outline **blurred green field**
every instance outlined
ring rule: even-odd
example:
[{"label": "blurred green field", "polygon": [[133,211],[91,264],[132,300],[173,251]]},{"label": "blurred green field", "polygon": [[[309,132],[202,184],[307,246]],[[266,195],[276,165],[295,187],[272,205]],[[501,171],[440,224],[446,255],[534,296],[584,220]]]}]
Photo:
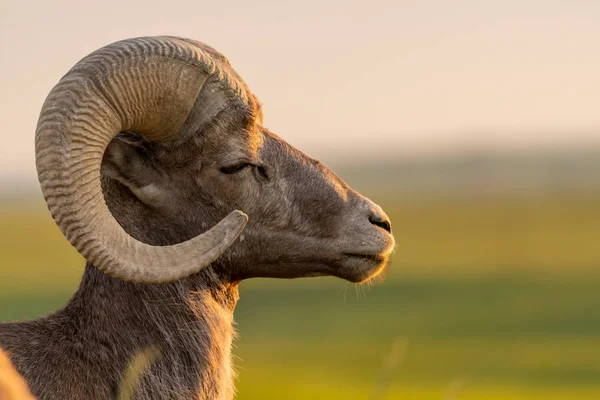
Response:
[{"label": "blurred green field", "polygon": [[[469,399],[600,399],[600,216],[600,197],[547,196],[514,198],[444,198],[414,199],[375,198],[390,214],[399,246],[384,281],[370,286],[356,286],[334,279],[311,279],[291,281],[259,280],[242,282],[236,318],[240,335],[234,350],[239,377],[239,399]],[[70,248],[42,206],[9,204],[0,209],[0,244],[0,321],[35,317],[59,308],[75,290],[84,261]],[[384,398],[373,394],[383,381],[386,393]],[[383,367],[392,356],[398,358],[396,367]]]}]

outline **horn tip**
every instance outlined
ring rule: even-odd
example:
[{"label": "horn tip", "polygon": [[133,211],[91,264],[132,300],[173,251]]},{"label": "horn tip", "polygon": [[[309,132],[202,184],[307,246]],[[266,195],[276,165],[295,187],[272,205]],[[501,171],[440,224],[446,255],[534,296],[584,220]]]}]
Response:
[{"label": "horn tip", "polygon": [[239,210],[235,210],[229,214],[229,217],[231,217],[240,222],[247,223],[247,222],[249,218],[247,214]]}]

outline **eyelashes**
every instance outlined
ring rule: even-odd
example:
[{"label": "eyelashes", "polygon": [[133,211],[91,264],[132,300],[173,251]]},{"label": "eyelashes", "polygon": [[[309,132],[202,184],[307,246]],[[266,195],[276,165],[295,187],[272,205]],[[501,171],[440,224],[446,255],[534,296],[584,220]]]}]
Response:
[{"label": "eyelashes", "polygon": [[220,168],[220,172],[227,175],[231,175],[239,173],[250,167],[253,167],[257,173],[258,177],[265,180],[269,181],[269,176],[265,167],[245,162],[241,162],[233,165]]},{"label": "eyelashes", "polygon": [[220,168],[220,171],[225,174],[234,174],[238,173],[251,166],[251,164],[247,163],[239,163],[234,165]]}]

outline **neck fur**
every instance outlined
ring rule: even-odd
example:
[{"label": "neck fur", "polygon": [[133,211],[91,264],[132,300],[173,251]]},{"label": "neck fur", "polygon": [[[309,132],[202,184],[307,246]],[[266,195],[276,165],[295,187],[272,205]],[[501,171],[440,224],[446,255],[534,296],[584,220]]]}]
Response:
[{"label": "neck fur", "polygon": [[128,364],[136,354],[148,349],[156,349],[159,355],[143,375],[137,387],[135,398],[146,399],[162,398],[231,400],[234,396],[234,375],[231,363],[231,345],[235,335],[233,327],[233,311],[238,298],[237,284],[222,282],[218,274],[209,268],[194,276],[172,283],[156,285],[144,285],[123,282],[107,275],[88,265],[84,274],[80,288],[64,311],[71,321],[78,339],[91,351],[96,363],[106,368],[113,364],[113,378],[120,381]]}]

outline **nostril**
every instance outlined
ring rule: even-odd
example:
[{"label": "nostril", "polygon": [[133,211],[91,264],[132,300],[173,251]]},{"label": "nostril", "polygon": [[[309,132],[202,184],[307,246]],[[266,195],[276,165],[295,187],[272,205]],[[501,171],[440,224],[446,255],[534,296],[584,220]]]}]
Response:
[{"label": "nostril", "polygon": [[389,220],[385,217],[379,214],[374,214],[369,217],[369,221],[374,225],[379,227],[385,230],[390,233],[391,233],[391,224]]}]

